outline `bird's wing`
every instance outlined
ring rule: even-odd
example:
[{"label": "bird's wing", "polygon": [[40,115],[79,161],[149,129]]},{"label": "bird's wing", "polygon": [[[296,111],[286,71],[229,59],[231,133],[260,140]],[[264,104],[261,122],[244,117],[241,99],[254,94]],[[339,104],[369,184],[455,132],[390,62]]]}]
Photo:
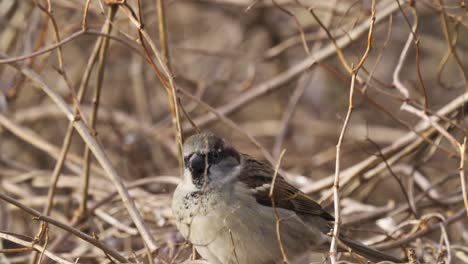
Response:
[{"label": "bird's wing", "polygon": [[[327,212],[316,202],[309,197],[309,196],[287,182],[282,176],[278,175],[273,187],[273,199],[276,207],[291,210],[305,219],[313,222],[315,226],[319,228],[323,233],[328,234],[332,228],[331,223],[335,218]],[[269,194],[274,174],[274,170],[269,164],[258,161],[244,154],[243,158],[245,163],[239,177],[240,181],[247,185],[252,191],[252,195],[256,198],[257,202],[265,206],[272,206],[272,200]],[[371,260],[376,261],[390,260],[396,263],[406,262],[398,258],[373,249],[359,242],[355,241],[340,234],[340,240],[349,247],[359,254]],[[344,251],[344,248],[339,249]]]},{"label": "bird's wing", "polygon": [[272,206],[272,202],[273,200],[276,207],[291,210],[298,214],[302,214],[321,217],[328,221],[333,221],[334,217],[327,212],[316,202],[306,194],[287,182],[281,175],[277,175],[273,188],[273,194],[271,198],[269,195],[271,186],[273,183],[274,170],[269,164],[253,159],[247,155],[243,155],[244,168],[239,175],[239,180],[248,186],[251,190],[252,194],[259,203],[266,206]]}]

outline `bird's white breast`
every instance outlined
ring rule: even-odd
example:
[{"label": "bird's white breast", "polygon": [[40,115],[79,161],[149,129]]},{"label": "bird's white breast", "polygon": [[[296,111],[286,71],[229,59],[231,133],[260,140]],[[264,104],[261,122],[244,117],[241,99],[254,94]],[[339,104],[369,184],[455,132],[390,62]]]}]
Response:
[{"label": "bird's white breast", "polygon": [[[215,264],[220,263],[224,264],[235,263],[251,264],[272,263],[281,263],[282,258],[277,237],[276,226],[276,219],[272,208],[258,204],[252,196],[250,191],[241,183],[233,184],[231,189],[222,188],[203,192],[187,192],[188,188],[183,183],[177,187],[174,195],[173,208],[178,228],[182,235],[194,245],[202,257]],[[282,243],[290,260],[308,250],[312,250],[319,245],[323,235],[317,230],[312,229],[304,224],[295,213],[288,210],[277,209],[282,220],[280,226]]]}]

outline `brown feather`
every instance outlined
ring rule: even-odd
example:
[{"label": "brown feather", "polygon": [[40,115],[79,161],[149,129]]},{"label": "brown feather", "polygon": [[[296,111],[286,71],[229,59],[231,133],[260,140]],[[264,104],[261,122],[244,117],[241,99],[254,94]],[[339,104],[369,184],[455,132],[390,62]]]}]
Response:
[{"label": "brown feather", "polygon": [[[287,182],[282,176],[278,174],[273,189],[273,198],[276,207],[291,210],[298,214],[302,214],[321,217],[328,221],[334,221],[334,217],[327,212],[317,203],[306,194]],[[269,195],[270,187],[264,187],[268,185],[271,186],[274,174],[274,169],[268,164],[254,159],[247,155],[242,154],[244,163],[243,170],[239,176],[239,180],[253,190],[253,195],[260,204],[267,206],[272,206],[272,200]]]}]

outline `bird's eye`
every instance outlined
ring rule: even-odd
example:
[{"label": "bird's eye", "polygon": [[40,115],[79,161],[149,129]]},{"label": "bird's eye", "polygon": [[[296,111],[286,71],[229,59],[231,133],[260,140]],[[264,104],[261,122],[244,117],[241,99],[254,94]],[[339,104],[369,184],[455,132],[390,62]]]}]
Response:
[{"label": "bird's eye", "polygon": [[213,152],[208,153],[208,163],[211,164],[215,164],[219,162],[221,157],[221,156],[220,152],[216,151],[211,151]]}]

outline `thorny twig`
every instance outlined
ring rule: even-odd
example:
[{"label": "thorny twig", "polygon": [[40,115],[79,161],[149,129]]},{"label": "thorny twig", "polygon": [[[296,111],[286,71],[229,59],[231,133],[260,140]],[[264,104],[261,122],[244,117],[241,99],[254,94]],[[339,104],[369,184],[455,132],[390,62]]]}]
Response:
[{"label": "thorny twig", "polygon": [[333,234],[330,249],[330,259],[333,264],[337,262],[337,254],[339,235],[339,231],[341,222],[340,203],[340,173],[341,157],[340,155],[341,147],[351,116],[354,106],[354,89],[357,76],[359,71],[366,60],[372,48],[373,34],[373,26],[375,22],[375,0],[372,0],[372,12],[370,25],[368,34],[367,47],[356,68],[351,64],[351,72],[352,72],[349,96],[348,110],[345,117],[342,129],[339,136],[338,142],[336,146],[335,173],[333,187],[334,212],[335,220],[333,228]]},{"label": "thorny twig", "polygon": [[349,95],[349,104],[347,113],[340,134],[336,148],[335,170],[335,174],[333,188],[334,212],[335,220],[333,228],[333,232],[332,241],[330,247],[330,259],[333,264],[337,262],[337,254],[339,234],[339,230],[341,222],[340,205],[340,195],[339,191],[340,187],[340,172],[341,158],[340,153],[341,147],[348,125],[354,105],[353,101],[354,93],[354,89],[357,72],[354,72],[352,76]]}]

